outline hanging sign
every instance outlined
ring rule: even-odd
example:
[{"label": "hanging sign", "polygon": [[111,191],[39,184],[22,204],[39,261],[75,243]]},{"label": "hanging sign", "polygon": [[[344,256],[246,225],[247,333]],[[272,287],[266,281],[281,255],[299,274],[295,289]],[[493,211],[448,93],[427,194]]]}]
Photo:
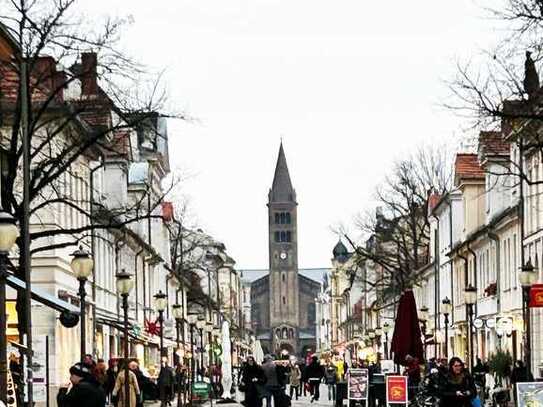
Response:
[{"label": "hanging sign", "polygon": [[387,405],[394,404],[408,404],[408,393],[407,376],[386,376],[386,401]]},{"label": "hanging sign", "polygon": [[533,308],[542,307],[543,307],[543,284],[535,284],[530,287],[529,303],[529,307]]},{"label": "hanging sign", "polygon": [[349,369],[348,374],[348,400],[368,400],[368,390],[369,380],[368,369]]}]

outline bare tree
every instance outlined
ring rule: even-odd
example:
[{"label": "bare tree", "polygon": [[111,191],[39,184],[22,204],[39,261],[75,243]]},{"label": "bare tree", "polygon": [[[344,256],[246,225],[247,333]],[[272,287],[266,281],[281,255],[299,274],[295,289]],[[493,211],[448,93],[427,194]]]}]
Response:
[{"label": "bare tree", "polygon": [[[100,25],[94,20],[91,27],[84,16],[75,14],[76,0],[0,0],[0,22],[17,45],[17,51],[12,60],[0,62],[0,121],[2,156],[1,187],[1,206],[23,224],[22,185],[20,171],[22,160],[21,137],[26,132],[30,140],[32,168],[29,184],[32,231],[30,235],[32,254],[86,243],[97,229],[125,228],[143,219],[161,217],[158,208],[171,186],[157,185],[149,175],[150,170],[132,185],[129,198],[117,205],[99,198],[100,186],[95,184],[96,173],[109,160],[115,159],[127,165],[142,159],[141,152],[154,155],[167,174],[167,141],[163,127],[166,94],[157,75],[150,75],[143,65],[118,50],[118,41],[127,20],[106,18]],[[17,308],[20,322],[20,333],[24,334],[24,302],[18,294]],[[70,211],[75,220],[67,224],[56,218],[61,208]],[[13,265],[15,275],[24,280],[24,256],[20,256],[18,263]],[[22,117],[24,93],[28,93],[28,118]],[[24,252],[23,239],[17,241],[20,253]]]},{"label": "bare tree", "polygon": [[[443,147],[423,147],[410,156],[395,162],[391,173],[377,189],[376,194],[378,209],[376,214],[372,211],[358,217],[357,225],[365,237],[363,244],[356,244],[348,235],[347,238],[354,250],[355,262],[358,273],[357,278],[362,279],[369,290],[378,290],[387,299],[392,298],[406,288],[411,287],[419,282],[421,275],[421,270],[428,262],[429,257],[430,225],[428,217],[428,208],[431,200],[446,193],[452,184],[452,165],[450,151]],[[359,271],[366,269],[370,263],[375,272],[367,273]]]}]

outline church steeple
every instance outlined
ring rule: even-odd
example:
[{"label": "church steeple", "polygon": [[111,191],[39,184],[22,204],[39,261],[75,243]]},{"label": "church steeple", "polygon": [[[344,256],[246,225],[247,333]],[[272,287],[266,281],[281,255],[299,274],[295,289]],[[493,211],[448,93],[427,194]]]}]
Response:
[{"label": "church steeple", "polygon": [[281,142],[278,155],[272,186],[269,192],[269,202],[296,202],[296,194],[291,181],[287,164],[282,142]]}]

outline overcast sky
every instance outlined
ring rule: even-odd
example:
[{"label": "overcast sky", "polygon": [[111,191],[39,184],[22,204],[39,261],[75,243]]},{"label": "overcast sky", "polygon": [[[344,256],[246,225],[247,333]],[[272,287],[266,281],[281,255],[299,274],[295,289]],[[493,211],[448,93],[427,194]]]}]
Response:
[{"label": "overcast sky", "polygon": [[338,239],[329,229],[341,222],[349,224],[359,211],[372,206],[372,193],[392,161],[422,142],[435,143],[461,136],[462,120],[438,106],[448,92],[442,81],[453,77],[456,59],[466,60],[494,41],[493,23],[485,18],[483,10],[471,0],[438,1],[434,0],[401,1],[335,0],[159,0],[148,1],[95,0],[82,2],[89,15],[104,13],[133,16],[134,22],[123,37],[123,45],[143,62],[157,68],[165,68],[172,102],[198,120],[191,123],[169,122],[171,166],[181,168],[194,175],[183,186],[201,227],[224,242],[240,268],[265,268],[268,263],[266,195],[271,184],[280,141],[282,137],[292,180],[296,189],[299,203],[299,267],[329,267],[332,248]]}]

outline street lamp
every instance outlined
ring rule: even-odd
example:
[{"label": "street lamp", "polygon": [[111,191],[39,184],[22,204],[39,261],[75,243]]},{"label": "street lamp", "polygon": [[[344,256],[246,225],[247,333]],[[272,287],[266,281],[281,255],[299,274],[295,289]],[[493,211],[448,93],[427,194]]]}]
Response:
[{"label": "street lamp", "polygon": [[203,370],[204,362],[203,358],[204,354],[203,335],[203,333],[205,326],[205,320],[203,316],[199,316],[196,323],[196,328],[198,329],[200,337],[200,371],[202,372]]},{"label": "street lamp", "polygon": [[424,306],[420,308],[419,313],[419,320],[421,327],[421,331],[422,335],[423,343],[424,358],[426,359],[427,346],[426,343],[426,331],[428,318],[429,310],[427,306]]},{"label": "street lamp", "polygon": [[165,310],[167,306],[167,298],[166,294],[159,290],[159,292],[153,296],[154,300],[154,307],[159,314],[159,319],[158,319],[160,326],[160,357],[164,356],[164,346],[163,342],[164,334],[164,320],[163,315]]},{"label": "street lamp", "polygon": [[134,285],[131,274],[128,273],[123,269],[120,273],[116,274],[116,285],[118,293],[122,296],[122,304],[124,319],[124,338],[125,380],[125,386],[124,388],[125,394],[124,400],[130,400],[129,379],[129,369],[128,365],[129,351],[128,322],[128,297]]},{"label": "street lamp", "polygon": [[388,349],[388,335],[391,330],[391,326],[387,323],[389,322],[385,322],[383,325],[382,329],[385,336],[385,343],[384,350],[385,358],[387,359],[389,358]]},{"label": "street lamp", "polygon": [[172,313],[176,323],[176,346],[178,350],[180,346],[180,328],[181,322],[184,316],[182,306],[179,304],[174,304],[172,307]]},{"label": "street lamp", "polygon": [[194,381],[194,375],[196,364],[194,357],[194,329],[196,326],[197,320],[198,318],[196,314],[188,314],[188,319],[190,331],[190,379],[189,400],[189,405],[192,406],[192,392]]},{"label": "street lamp", "polygon": [[442,300],[441,308],[441,312],[444,316],[445,337],[444,342],[445,340],[445,356],[448,360],[448,333],[449,315],[451,314],[452,310],[452,305],[450,300],[448,297],[444,297],[446,298]]},{"label": "street lamp", "polygon": [[73,258],[70,265],[73,273],[79,282],[79,289],[78,294],[80,298],[80,344],[81,362],[83,362],[86,352],[86,304],[85,300],[86,296],[85,285],[93,270],[94,262],[92,258],[88,252],[84,250],[82,246],[72,254]]},{"label": "street lamp", "polygon": [[464,293],[464,298],[467,309],[468,319],[468,327],[469,349],[469,356],[470,370],[474,365],[473,360],[474,356],[473,341],[473,307],[477,300],[477,289],[470,284],[470,285],[465,288]]},{"label": "street lamp", "polygon": [[6,212],[0,212],[0,400],[6,405],[8,405],[7,400],[7,342],[6,331],[7,327],[6,314],[6,282],[8,274],[7,271],[7,261],[9,254],[19,235],[19,231],[15,223],[15,219],[11,215]]},{"label": "street lamp", "polygon": [[519,276],[519,281],[522,287],[523,297],[523,315],[524,323],[525,345],[525,363],[528,376],[529,377],[531,370],[531,327],[529,303],[530,290],[532,285],[538,280],[538,269],[532,265],[530,257],[526,264],[522,266]]}]

